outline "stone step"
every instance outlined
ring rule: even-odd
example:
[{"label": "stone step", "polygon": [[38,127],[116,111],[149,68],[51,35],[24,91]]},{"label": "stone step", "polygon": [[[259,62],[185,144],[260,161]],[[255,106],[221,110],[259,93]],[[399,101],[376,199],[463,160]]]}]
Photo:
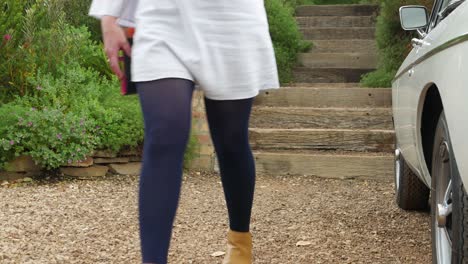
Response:
[{"label": "stone step", "polygon": [[301,107],[254,107],[250,123],[250,127],[255,128],[276,128],[295,129],[299,128],[326,129],[374,129],[393,130],[392,113],[391,108],[323,108]]},{"label": "stone step", "polygon": [[349,39],[345,40],[312,40],[313,45],[309,52],[312,53],[317,53],[315,52],[321,53],[334,52],[338,53],[349,52],[367,52],[373,54],[377,54],[377,46],[375,40],[358,40]]},{"label": "stone step", "polygon": [[345,83],[347,82],[352,83],[356,83],[360,82],[362,75],[371,72],[376,69],[358,69],[340,68],[321,68],[317,69],[305,67],[296,67],[293,71],[293,78],[295,82],[308,83]]},{"label": "stone step", "polygon": [[249,131],[251,145],[253,150],[268,151],[278,150],[291,151],[297,151],[324,150],[333,151],[337,150],[342,151],[381,152],[386,152],[391,153],[394,148],[394,130],[374,130],[342,129],[274,129],[252,128]]},{"label": "stone step", "polygon": [[348,28],[338,27],[316,27],[314,28],[310,27],[307,28],[300,28],[300,32],[301,31],[305,39],[310,40],[331,40],[354,39],[358,39],[362,40],[365,39],[370,40],[375,38],[375,27],[352,27]]},{"label": "stone step", "polygon": [[260,106],[287,107],[293,106],[302,107],[331,108],[355,108],[378,107],[391,107],[392,103],[392,97],[391,88],[324,88],[302,87],[283,87],[283,88],[275,90],[261,92],[255,99],[255,105]]},{"label": "stone step", "polygon": [[385,154],[367,154],[363,153],[351,154],[295,153],[290,153],[286,152],[282,153],[256,152],[254,154],[256,162],[257,173],[269,175],[307,175],[327,178],[346,179],[352,179],[392,181],[394,168],[393,164],[394,160],[393,155]]},{"label": "stone step", "polygon": [[376,54],[368,53],[300,53],[299,56],[299,61],[301,65],[306,67],[313,68],[336,68],[359,69],[365,69],[376,68],[377,66],[378,59]]},{"label": "stone step", "polygon": [[374,16],[314,16],[312,17],[295,17],[299,27],[303,28],[312,27],[346,27],[344,28],[353,27],[375,27],[376,20]]},{"label": "stone step", "polygon": [[306,5],[300,6],[296,8],[296,16],[302,16],[300,17],[307,16],[376,16],[379,10],[379,5],[358,5],[352,4],[354,5]]}]

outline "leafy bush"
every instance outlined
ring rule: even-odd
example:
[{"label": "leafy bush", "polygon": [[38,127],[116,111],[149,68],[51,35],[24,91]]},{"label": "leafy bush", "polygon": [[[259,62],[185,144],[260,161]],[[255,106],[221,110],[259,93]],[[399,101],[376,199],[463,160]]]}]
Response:
[{"label": "leafy bush", "polygon": [[50,73],[54,76],[58,76],[57,67],[62,64],[77,62],[84,67],[90,67],[97,71],[107,78],[111,78],[111,72],[108,66],[101,46],[90,40],[90,34],[85,27],[76,28],[65,23],[64,19],[65,13],[58,1],[37,0],[36,3],[25,5],[26,11],[10,10],[11,12],[17,11],[24,15],[22,19],[16,19],[22,21],[22,26],[9,30],[9,40],[4,40],[0,48],[0,69],[0,100],[4,102],[10,100],[16,95],[23,96],[33,92],[35,87],[31,86],[28,80],[35,77],[39,71]]},{"label": "leafy bush", "polygon": [[10,33],[15,30],[22,25],[26,8],[30,6],[34,1],[32,0],[0,0],[0,34],[2,35]]},{"label": "leafy bush", "polygon": [[91,34],[91,39],[95,41],[100,41],[102,37],[100,25],[99,21],[93,18],[88,15],[90,7],[92,0],[79,0],[81,1],[73,0],[59,0],[63,2],[64,10],[70,10],[66,14],[65,18],[68,24],[76,27],[80,27],[84,26],[88,28],[88,29]]},{"label": "leafy bush", "polygon": [[143,141],[143,123],[137,97],[124,97],[119,94],[119,83],[113,76],[107,64],[101,45],[92,40],[89,32],[86,27],[74,27],[66,22],[63,0],[9,1],[1,11],[16,22],[1,25],[8,34],[2,35],[0,46],[0,102],[4,102],[0,108],[0,164],[10,160],[15,156],[26,154],[31,155],[35,161],[47,168],[55,168],[66,163],[76,161],[91,153],[96,149],[111,149],[116,151],[124,147],[135,146]]},{"label": "leafy bush", "polygon": [[414,33],[405,31],[401,29],[399,17],[399,7],[405,5],[424,5],[428,7],[432,6],[434,0],[381,0],[381,9],[379,17],[377,19],[376,38],[379,51],[379,61],[377,70],[363,76],[361,82],[364,86],[373,87],[391,87],[391,82],[401,64],[411,49],[410,40],[414,35]]},{"label": "leafy bush", "polygon": [[0,162],[6,162],[15,156],[23,154],[28,154],[37,162],[47,168],[55,168],[67,163],[83,159],[92,152],[99,139],[96,135],[95,123],[91,120],[87,120],[84,116],[80,116],[72,112],[66,112],[59,108],[54,109],[44,107],[43,109],[31,108],[28,112],[24,112],[24,108],[19,112],[7,112],[10,108],[19,106],[7,106],[0,107],[0,111],[11,120],[17,117],[17,122],[3,128],[2,138],[0,138]]},{"label": "leafy bush", "polygon": [[294,10],[297,6],[302,5],[308,4],[312,4],[311,1],[313,0],[282,0],[282,2],[283,4],[288,6]]},{"label": "leafy bush", "polygon": [[32,97],[27,97],[22,99],[23,104],[27,101],[29,106],[36,107],[43,105],[63,107],[65,111],[70,111],[81,114],[96,121],[99,124],[102,137],[97,148],[102,148],[111,149],[116,151],[126,145],[135,146],[143,140],[143,130],[142,117],[137,97],[124,97],[119,94],[117,89],[118,85],[117,80],[108,80],[100,78],[99,74],[92,70],[84,68],[78,65],[65,65],[60,68],[60,78],[55,78],[49,74],[39,74],[37,79],[33,83],[34,86],[41,87],[40,96]]},{"label": "leafy bush", "polygon": [[[2,115],[5,119],[0,136],[3,148],[2,159],[4,161],[20,154],[29,154],[38,162],[48,168],[55,168],[68,162],[82,159],[82,155],[90,155],[94,149],[109,149],[117,151],[126,146],[136,146],[143,141],[143,123],[137,97],[121,97],[115,87],[119,86],[116,80],[102,79],[98,73],[75,64],[76,65],[58,65],[58,78],[49,73],[38,73],[36,77],[30,79],[31,85],[36,87],[34,92],[21,97],[17,96],[14,101],[1,107]],[[24,109],[33,109],[28,111]]]},{"label": "leafy bush", "polygon": [[25,115],[28,111],[28,109],[22,106],[11,104],[3,104],[0,108],[0,116],[3,118],[0,118],[0,135],[2,135],[0,139],[0,168],[3,168],[3,163],[8,161],[14,158],[15,154],[18,155],[21,153],[21,149],[16,150],[11,147],[15,144],[15,138],[8,138],[6,135],[16,126],[19,121],[19,117]]},{"label": "leafy bush", "polygon": [[283,3],[281,0],[266,0],[265,5],[269,20],[270,32],[275,50],[280,80],[283,83],[290,82],[292,78],[292,69],[296,62],[298,53],[308,48],[311,45],[302,40],[302,36],[299,30],[294,17],[294,9],[288,4]]}]

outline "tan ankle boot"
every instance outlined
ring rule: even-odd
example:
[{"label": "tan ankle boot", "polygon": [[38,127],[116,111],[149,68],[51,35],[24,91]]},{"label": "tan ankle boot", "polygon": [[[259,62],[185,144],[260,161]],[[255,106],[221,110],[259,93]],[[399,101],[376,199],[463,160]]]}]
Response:
[{"label": "tan ankle boot", "polygon": [[228,232],[228,241],[227,246],[228,246],[226,255],[223,261],[223,264],[252,264],[252,237],[250,232],[238,232],[230,230]]}]

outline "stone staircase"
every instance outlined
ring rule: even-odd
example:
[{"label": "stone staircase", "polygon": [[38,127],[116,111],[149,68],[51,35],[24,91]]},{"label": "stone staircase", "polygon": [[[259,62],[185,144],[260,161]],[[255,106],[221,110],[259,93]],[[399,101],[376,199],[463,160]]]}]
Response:
[{"label": "stone staircase", "polygon": [[314,46],[309,52],[300,54],[300,66],[294,70],[295,83],[278,90],[263,92],[256,100],[251,121],[250,137],[256,160],[258,172],[273,175],[312,175],[331,178],[392,179],[394,136],[391,106],[391,89],[361,88],[358,84],[361,75],[375,69],[377,61],[376,47],[374,38],[375,20],[378,10],[376,5],[331,5],[329,6],[301,6],[296,11],[297,21],[305,37],[313,42]]}]

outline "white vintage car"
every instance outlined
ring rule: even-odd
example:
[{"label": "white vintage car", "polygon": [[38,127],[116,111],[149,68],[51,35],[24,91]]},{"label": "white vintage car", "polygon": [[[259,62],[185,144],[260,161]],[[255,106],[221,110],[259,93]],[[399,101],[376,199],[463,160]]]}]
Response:
[{"label": "white vintage car", "polygon": [[396,134],[395,169],[396,202],[401,209],[410,210],[425,209],[429,204],[431,209],[433,263],[468,263],[468,197],[466,187],[468,183],[468,0],[436,0],[431,14],[422,6],[405,6],[400,9],[401,25],[406,30],[416,30],[419,37],[412,40],[413,48],[399,70],[393,82],[393,109]]}]

